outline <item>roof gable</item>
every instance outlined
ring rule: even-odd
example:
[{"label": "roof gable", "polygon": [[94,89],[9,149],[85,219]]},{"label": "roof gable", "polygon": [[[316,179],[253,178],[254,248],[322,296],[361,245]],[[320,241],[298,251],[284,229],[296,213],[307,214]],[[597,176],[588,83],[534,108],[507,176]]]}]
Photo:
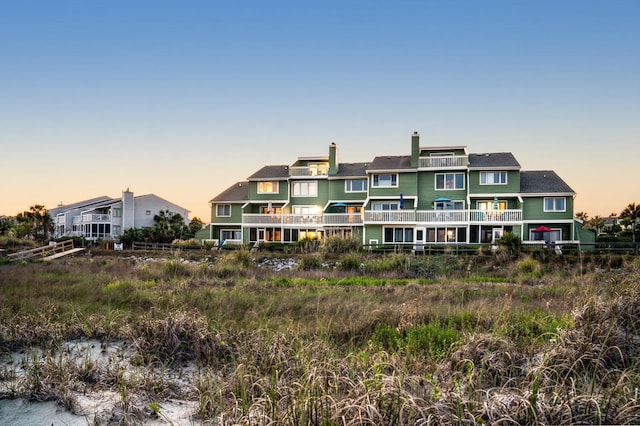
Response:
[{"label": "roof gable", "polygon": [[248,201],[248,195],[249,181],[240,181],[242,182],[237,182],[210,200],[210,202],[214,203],[225,202],[244,202]]},{"label": "roof gable", "polygon": [[568,193],[575,194],[572,188],[553,171],[522,171],[520,174],[520,190],[522,194]]}]

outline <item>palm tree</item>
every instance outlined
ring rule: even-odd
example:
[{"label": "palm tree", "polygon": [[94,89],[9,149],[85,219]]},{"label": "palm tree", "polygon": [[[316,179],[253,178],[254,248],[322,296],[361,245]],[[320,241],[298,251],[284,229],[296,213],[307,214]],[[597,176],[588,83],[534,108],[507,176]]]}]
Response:
[{"label": "palm tree", "polygon": [[631,225],[632,229],[632,233],[633,243],[637,242],[636,241],[636,226],[637,222],[640,217],[640,204],[636,204],[635,202],[630,204],[620,213],[619,217],[625,220]]},{"label": "palm tree", "polygon": [[596,235],[599,235],[604,227],[605,227],[605,220],[601,216],[597,215],[587,221],[588,227],[592,230],[596,232]]},{"label": "palm tree", "polygon": [[37,204],[30,206],[30,210],[19,214],[16,217],[17,222],[22,226],[24,235],[33,237],[36,241],[45,242],[48,238],[50,233],[54,232],[54,222],[44,205]]},{"label": "palm tree", "polygon": [[575,217],[583,222],[583,224],[586,224],[588,222],[589,218],[587,213],[582,211],[575,214]]}]

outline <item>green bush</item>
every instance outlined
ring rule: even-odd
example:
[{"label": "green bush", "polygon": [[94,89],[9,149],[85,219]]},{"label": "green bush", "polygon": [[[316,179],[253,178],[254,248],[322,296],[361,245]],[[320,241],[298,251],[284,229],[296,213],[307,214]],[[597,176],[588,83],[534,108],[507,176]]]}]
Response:
[{"label": "green bush", "polygon": [[343,270],[359,270],[363,263],[361,255],[357,253],[347,253],[340,257],[339,262],[339,268]]},{"label": "green bush", "polygon": [[358,239],[354,238],[343,238],[336,236],[330,237],[325,240],[322,246],[322,250],[325,255],[334,254],[339,254],[356,252],[360,251],[361,247],[361,243]]},{"label": "green bush", "polygon": [[497,240],[497,244],[504,248],[510,255],[515,255],[521,252],[522,246],[522,242],[520,237],[514,233],[510,232],[506,232],[501,238]]},{"label": "green bush", "polygon": [[322,257],[318,254],[308,254],[301,256],[300,261],[298,264],[297,268],[301,270],[309,270],[320,269],[323,265],[323,261]]},{"label": "green bush", "polygon": [[540,263],[536,260],[532,258],[521,259],[521,260],[517,261],[515,265],[517,272],[524,274],[530,274],[535,273],[540,271]]}]

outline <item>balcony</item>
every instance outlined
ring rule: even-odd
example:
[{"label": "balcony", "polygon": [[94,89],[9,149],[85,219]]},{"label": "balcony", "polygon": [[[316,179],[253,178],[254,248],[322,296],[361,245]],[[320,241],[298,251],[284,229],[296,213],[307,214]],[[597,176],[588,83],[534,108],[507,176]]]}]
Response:
[{"label": "balcony", "polygon": [[358,213],[351,214],[347,213],[339,213],[337,214],[269,214],[243,214],[242,219],[243,225],[254,226],[282,225],[291,226],[305,226],[310,225],[319,226],[340,226],[363,225],[362,215]]},{"label": "balcony", "polygon": [[[81,217],[81,223],[110,223],[111,221],[111,215],[107,214],[83,214]],[[75,219],[74,222],[75,224]]]},{"label": "balcony", "polygon": [[329,214],[323,214],[323,224],[326,226],[340,226],[363,225],[363,215],[360,213],[333,213]]},{"label": "balcony", "polygon": [[399,223],[415,223],[416,219],[416,212],[411,210],[386,210],[382,211],[365,211],[364,220],[365,224],[376,224]]},{"label": "balcony", "polygon": [[250,226],[306,226],[310,225],[317,226],[356,226],[382,224],[430,225],[447,224],[459,225],[516,224],[522,223],[522,210],[517,209],[490,211],[473,209],[475,210],[430,210],[424,211],[402,210],[368,211],[361,213],[301,214],[244,214],[242,218],[243,225]]},{"label": "balcony", "polygon": [[302,166],[294,166],[289,168],[289,173],[290,177],[307,177],[328,176],[328,170],[329,168],[328,164],[320,164],[322,165]]},{"label": "balcony", "polygon": [[419,168],[422,169],[438,170],[445,169],[465,169],[468,165],[468,155],[451,155],[447,156],[439,156],[419,157]]}]

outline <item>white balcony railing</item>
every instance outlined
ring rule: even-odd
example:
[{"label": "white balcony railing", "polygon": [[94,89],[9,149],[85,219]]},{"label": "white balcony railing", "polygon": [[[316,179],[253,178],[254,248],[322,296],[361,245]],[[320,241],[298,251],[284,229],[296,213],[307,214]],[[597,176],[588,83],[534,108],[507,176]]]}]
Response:
[{"label": "white balcony railing", "polygon": [[365,211],[364,219],[365,223],[375,224],[390,223],[408,223],[415,222],[415,212],[411,210],[387,210],[383,211]]},{"label": "white balcony railing", "polygon": [[285,225],[322,225],[322,214],[282,214],[282,223]]},{"label": "white balcony railing", "polygon": [[498,210],[494,211],[478,210],[469,210],[469,222],[477,224],[480,223],[516,223],[522,221],[522,210],[516,209],[511,209],[507,210]]},{"label": "white balcony railing", "polygon": [[416,222],[423,223],[440,223],[449,222],[464,223],[468,222],[468,216],[469,218],[468,210],[437,210],[433,211],[416,211]]},{"label": "white balcony railing", "polygon": [[363,225],[363,215],[360,213],[333,213],[329,214],[323,214],[323,224],[327,226],[354,225]]},{"label": "white balcony railing", "polygon": [[282,224],[282,214],[243,214],[242,219],[243,224],[254,225],[265,225]]},{"label": "white balcony railing", "polygon": [[439,156],[419,157],[419,169],[453,169],[466,168],[468,164],[468,156],[464,155],[455,155],[451,156]]},{"label": "white balcony railing", "polygon": [[251,226],[272,225],[291,225],[298,226],[311,225],[334,226],[359,226],[365,224],[391,224],[395,223],[412,224],[516,224],[522,222],[522,211],[517,209],[492,211],[475,210],[430,210],[424,211],[402,210],[368,211],[361,213],[299,214],[243,214],[242,219],[243,224]]},{"label": "white balcony railing", "polygon": [[111,215],[107,214],[86,214],[82,215],[82,223],[108,222],[112,221],[111,220]]},{"label": "white balcony railing", "polygon": [[328,165],[318,165],[316,166],[295,166],[289,168],[289,173],[291,177],[321,176],[328,176]]}]

